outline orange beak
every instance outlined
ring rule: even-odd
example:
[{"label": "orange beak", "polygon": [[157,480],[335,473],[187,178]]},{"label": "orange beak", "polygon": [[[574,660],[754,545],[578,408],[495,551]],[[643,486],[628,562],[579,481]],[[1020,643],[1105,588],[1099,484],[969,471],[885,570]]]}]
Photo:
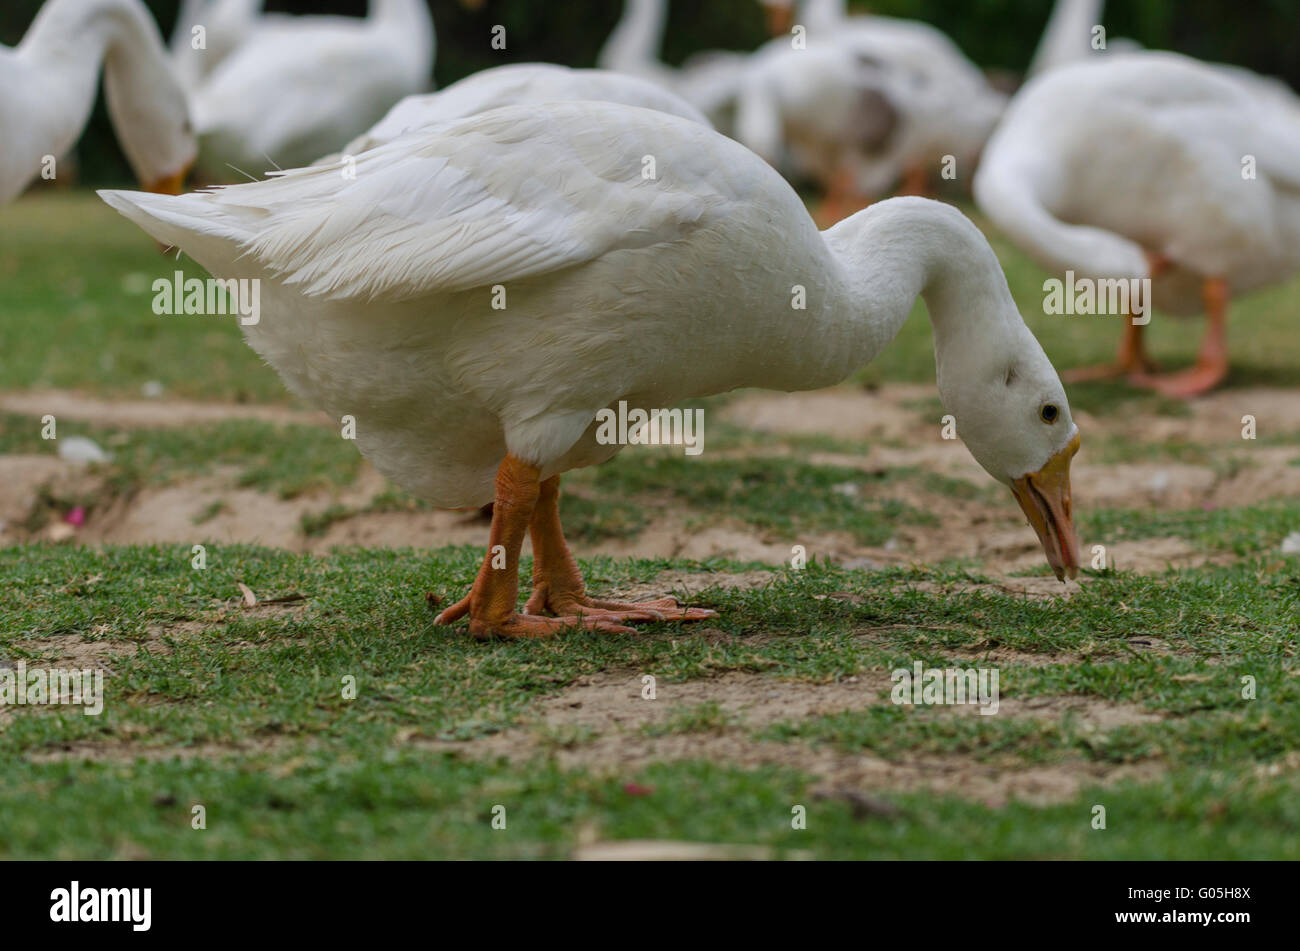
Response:
[{"label": "orange beak", "polygon": [[783,3],[779,2],[763,2],[769,35],[774,36],[782,35],[789,32],[793,26],[794,16],[794,2]]},{"label": "orange beak", "polygon": [[1066,576],[1073,578],[1077,576],[1079,565],[1077,534],[1072,520],[1071,491],[1069,473],[1070,463],[1080,446],[1080,438],[1077,433],[1069,444],[1050,459],[1041,469],[1013,481],[1012,492],[1038,536],[1051,566],[1058,580],[1064,582]]},{"label": "orange beak", "polygon": [[191,162],[183,166],[175,173],[144,185],[146,191],[159,194],[178,195],[182,192],[184,182],[193,163]]}]

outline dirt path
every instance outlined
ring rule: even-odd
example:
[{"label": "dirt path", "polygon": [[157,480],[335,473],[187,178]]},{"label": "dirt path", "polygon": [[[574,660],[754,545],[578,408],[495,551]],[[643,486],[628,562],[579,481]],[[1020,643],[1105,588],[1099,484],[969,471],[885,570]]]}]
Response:
[{"label": "dirt path", "polygon": [[[892,499],[934,516],[933,524],[899,524],[886,545],[865,547],[846,532],[801,533],[797,539],[760,531],[733,518],[670,509],[652,500],[641,500],[656,511],[639,537],[578,546],[580,555],[703,558],[724,557],[773,565],[789,564],[794,544],[803,545],[809,556],[859,567],[963,558],[1003,575],[1038,568],[1043,556],[1010,496],[1003,497],[958,441],[942,439],[939,420],[926,417],[935,395],[931,386],[901,384],[870,391],[849,387],[804,394],[744,393],[717,410],[726,422],[777,436],[822,436],[863,444],[861,453],[817,451],[801,456],[809,462],[875,471],[908,467],[970,482],[980,492],[973,498],[956,498],[926,486],[921,480],[896,481],[871,489],[873,499]],[[308,537],[302,523],[338,505],[357,513],[388,486],[367,464],[353,486],[286,499],[238,486],[238,471],[218,471],[114,499],[107,480],[94,470],[47,455],[0,455],[0,541],[43,539],[84,543],[256,543],[293,550],[320,551],[346,545],[431,548],[449,544],[483,544],[487,525],[463,512],[364,512],[333,521],[323,533]],[[1093,507],[1211,510],[1300,495],[1300,443],[1273,445],[1241,439],[1242,415],[1254,415],[1258,432],[1271,438],[1292,434],[1300,413],[1300,392],[1271,389],[1228,390],[1190,404],[1185,415],[1125,414],[1079,421],[1090,439],[1158,443],[1172,441],[1206,447],[1214,465],[1172,461],[1102,462],[1089,457],[1087,440],[1073,470],[1076,509]],[[160,400],[113,401],[57,392],[0,393],[0,411],[38,416],[46,414],[125,427],[185,426],[237,418],[310,425],[327,424],[323,415],[288,408],[207,404]],[[1096,541],[1105,542],[1113,565],[1146,573],[1222,559],[1177,537],[1133,541],[1081,539],[1085,558]],[[88,500],[89,518],[78,527],[32,517],[51,498]],[[776,440],[756,453],[789,455],[796,450]]]}]

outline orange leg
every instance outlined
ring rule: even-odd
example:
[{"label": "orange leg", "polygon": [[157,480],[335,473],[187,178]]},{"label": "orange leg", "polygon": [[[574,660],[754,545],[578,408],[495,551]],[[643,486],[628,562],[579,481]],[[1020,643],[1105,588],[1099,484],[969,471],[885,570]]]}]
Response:
[{"label": "orange leg", "polygon": [[813,216],[819,228],[826,228],[870,205],[872,199],[861,194],[858,188],[855,169],[851,163],[842,163],[826,185],[825,195]]},{"label": "orange leg", "polygon": [[1152,373],[1156,368],[1145,352],[1143,341],[1144,325],[1134,324],[1130,316],[1124,319],[1124,332],[1114,363],[1073,369],[1062,374],[1062,378],[1067,382],[1074,383],[1124,377],[1137,378],[1142,374]]},{"label": "orange leg", "polygon": [[[1146,355],[1143,343],[1144,325],[1134,324],[1131,314],[1126,317],[1123,336],[1114,363],[1074,369],[1061,374],[1062,380],[1072,383],[1127,377],[1134,382],[1156,371],[1156,364]],[[1169,261],[1163,255],[1147,252],[1149,276],[1153,279],[1169,266]],[[1148,321],[1151,313],[1151,303],[1147,302],[1146,314]]]},{"label": "orange leg", "polygon": [[449,624],[468,614],[470,631],[476,638],[485,639],[495,635],[511,638],[553,636],[568,627],[630,634],[632,629],[615,624],[607,618],[569,616],[549,618],[520,614],[516,611],[520,551],[540,496],[539,469],[508,454],[498,470],[488,552],[469,594],[459,602],[440,613],[434,623]]},{"label": "orange leg", "polygon": [[673,597],[638,603],[624,603],[594,599],[586,596],[584,581],[564,538],[558,508],[560,476],[555,476],[541,483],[539,496],[530,527],[534,555],[533,592],[525,608],[527,615],[546,613],[561,615],[576,615],[613,621],[652,620],[694,621],[716,616],[713,610],[682,607]]},{"label": "orange leg", "polygon": [[1227,346],[1226,321],[1229,290],[1226,280],[1212,277],[1204,282],[1202,292],[1208,323],[1206,333],[1203,339],[1196,365],[1186,370],[1158,376],[1142,375],[1133,380],[1136,384],[1149,387],[1166,396],[1185,399],[1201,395],[1213,389],[1227,377],[1229,368]]},{"label": "orange leg", "polygon": [[930,186],[930,177],[923,163],[909,166],[905,170],[900,188],[899,195],[908,196],[933,197]]}]

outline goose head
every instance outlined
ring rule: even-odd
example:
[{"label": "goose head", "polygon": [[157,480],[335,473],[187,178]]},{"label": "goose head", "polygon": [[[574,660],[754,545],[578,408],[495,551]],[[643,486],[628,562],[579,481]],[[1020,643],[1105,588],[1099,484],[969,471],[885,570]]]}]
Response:
[{"label": "goose head", "polygon": [[1060,580],[1076,576],[1079,565],[1077,537],[1072,515],[1070,464],[1079,447],[1079,434],[1060,378],[1020,313],[994,251],[977,227],[955,207],[911,196],[875,203],[822,233],[828,245],[848,271],[852,299],[871,302],[867,322],[875,331],[868,357],[893,336],[907,318],[918,295],[924,300],[934,331],[936,382],[945,411],[954,418],[956,432],[981,467],[1010,489],[1039,538],[1051,568]]},{"label": "goose head", "polygon": [[1044,351],[1017,315],[1004,323],[1009,339],[991,339],[982,347],[967,341],[967,348],[947,374],[940,364],[939,387],[944,404],[955,417],[957,432],[975,459],[994,479],[1008,486],[1037,535],[1058,581],[1078,575],[1078,541],[1072,515],[1070,464],[1080,445],[1080,436],[1059,378]]},{"label": "goose head", "polygon": [[147,191],[179,195],[185,178],[197,155],[197,143],[185,95],[160,58],[156,63],[150,58],[128,60],[127,56],[110,53],[105,70],[105,92],[108,109],[124,153],[136,176]]}]

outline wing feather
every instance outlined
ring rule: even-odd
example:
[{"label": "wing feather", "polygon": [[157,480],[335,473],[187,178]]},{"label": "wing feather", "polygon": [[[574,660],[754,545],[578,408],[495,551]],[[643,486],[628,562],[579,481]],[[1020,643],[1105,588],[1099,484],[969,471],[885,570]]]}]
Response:
[{"label": "wing feather", "polygon": [[[643,247],[684,237],[728,200],[693,175],[687,188],[671,185],[667,177],[643,177],[642,157],[619,143],[625,132],[647,142],[645,124],[676,123],[675,137],[712,137],[712,132],[685,120],[642,109],[591,103],[553,104],[543,117],[532,107],[509,107],[413,132],[351,160],[278,174],[267,181],[219,189],[213,197],[225,212],[248,220],[246,252],[307,294],[335,298],[404,300],[437,291],[453,291],[515,281],[584,263],[620,248]],[[567,111],[584,112],[586,121],[557,122]]]}]

